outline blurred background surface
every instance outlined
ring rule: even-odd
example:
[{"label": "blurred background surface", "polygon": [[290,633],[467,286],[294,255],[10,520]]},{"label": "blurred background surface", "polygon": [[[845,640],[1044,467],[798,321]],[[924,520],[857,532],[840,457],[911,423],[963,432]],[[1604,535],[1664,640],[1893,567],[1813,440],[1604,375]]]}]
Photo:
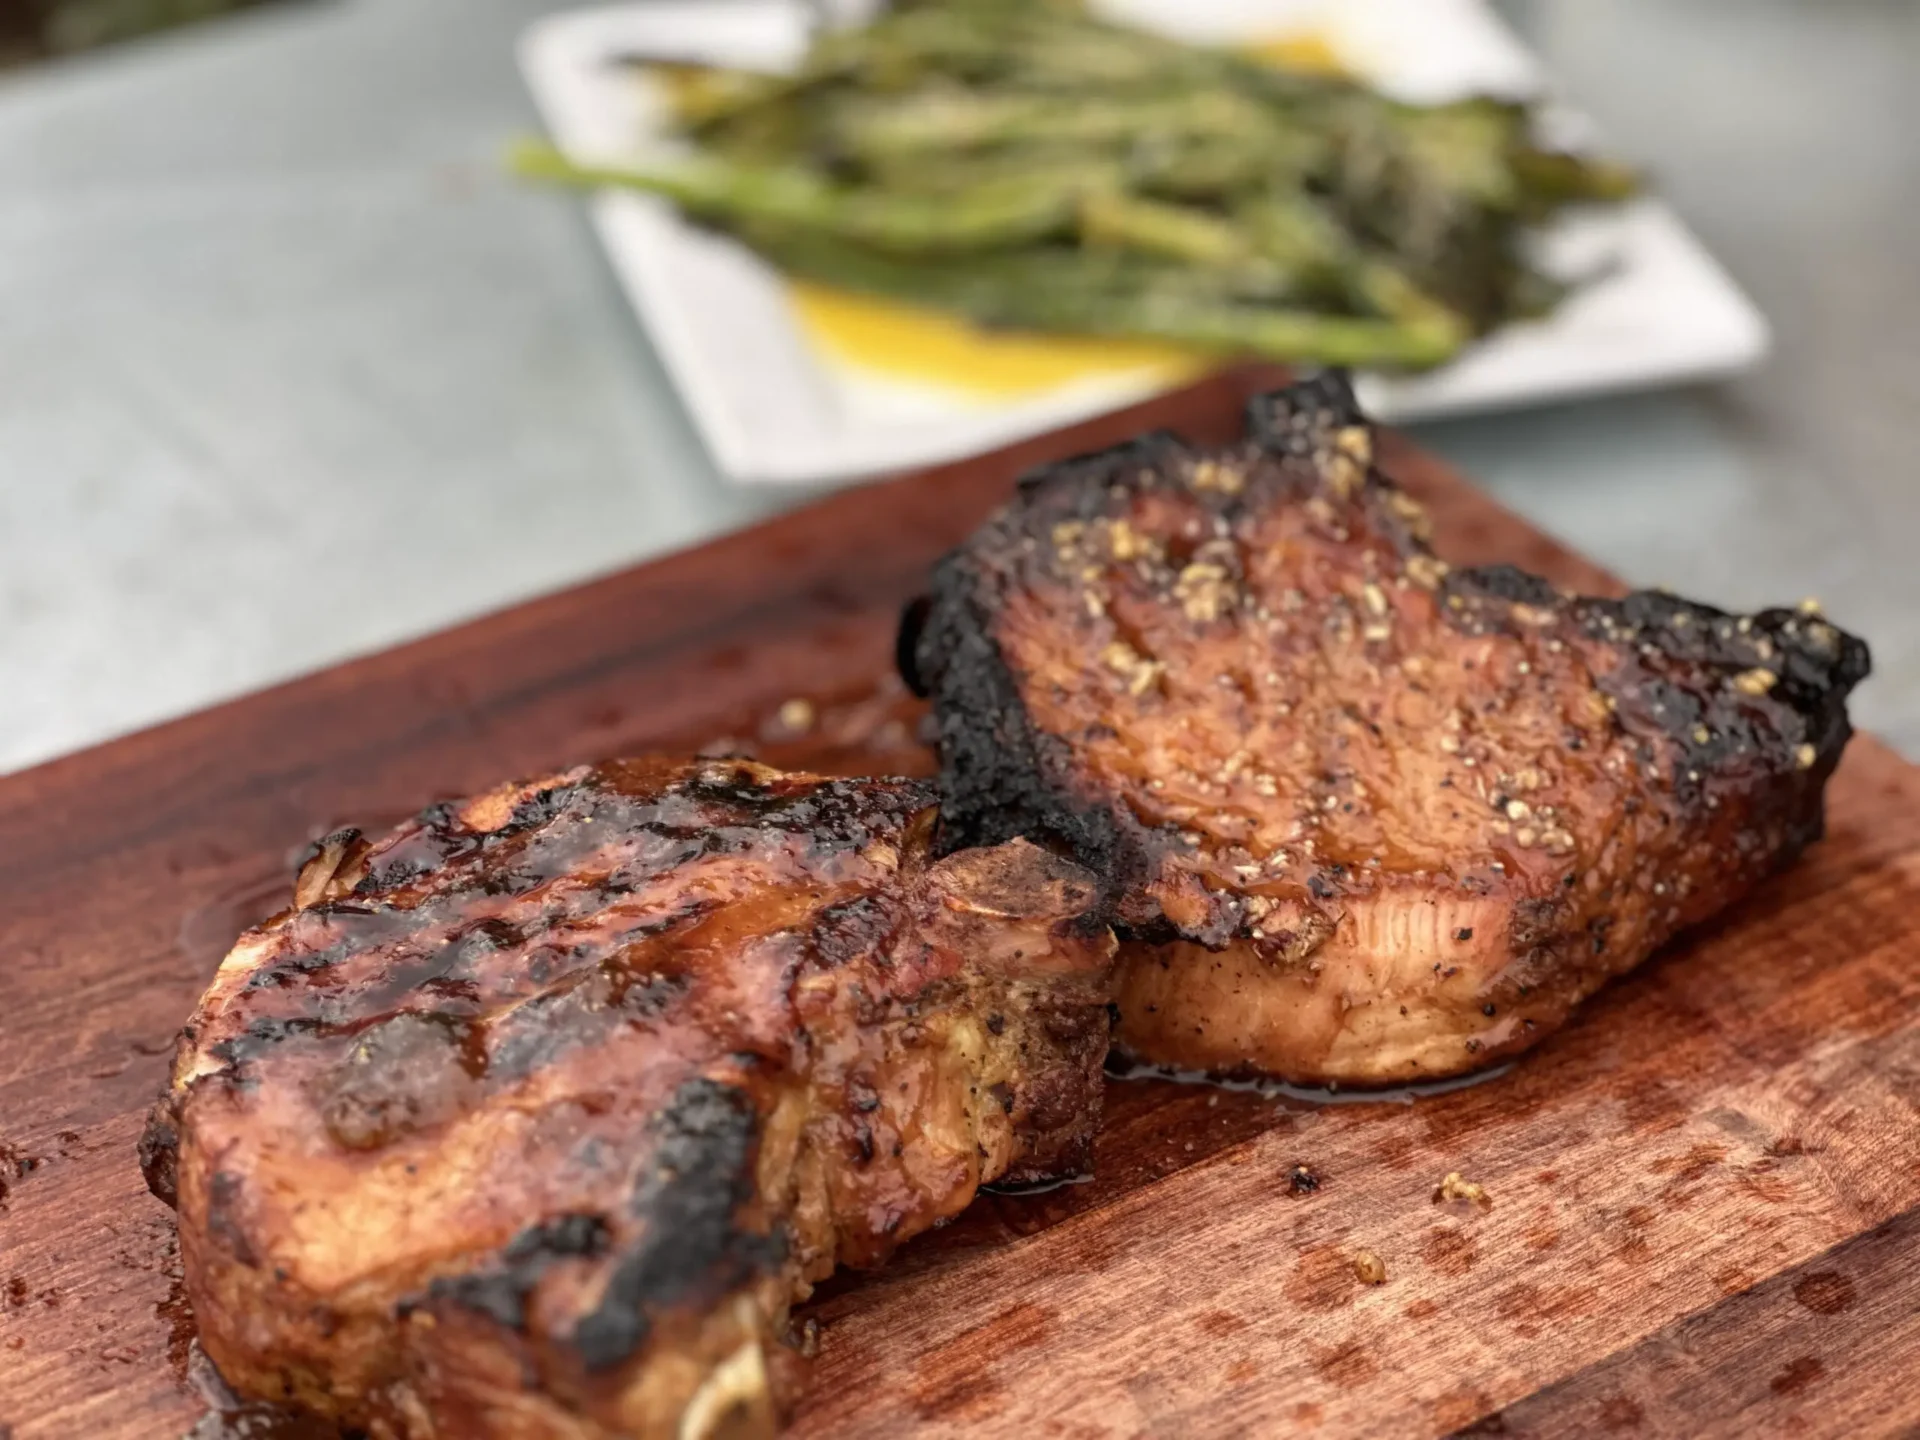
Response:
[{"label": "blurred background surface", "polygon": [[[614,282],[582,212],[501,172],[503,144],[537,125],[512,55],[519,30],[557,5],[530,0],[291,0],[73,58],[0,72],[0,770],[19,767],[745,524],[806,495],[736,489],[718,480]],[[1638,161],[1770,316],[1773,359],[1739,382],[1421,427],[1420,436],[1519,512],[1631,579],[1742,607],[1819,595],[1835,618],[1873,641],[1878,669],[1855,714],[1915,756],[1920,743],[1920,484],[1920,7],[1898,0],[1614,0],[1509,0],[1500,7],[1617,150]]]}]

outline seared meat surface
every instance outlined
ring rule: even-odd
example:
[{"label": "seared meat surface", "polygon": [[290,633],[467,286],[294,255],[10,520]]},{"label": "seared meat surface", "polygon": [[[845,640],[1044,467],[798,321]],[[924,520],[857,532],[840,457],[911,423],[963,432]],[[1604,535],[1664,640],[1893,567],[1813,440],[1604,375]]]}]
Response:
[{"label": "seared meat surface", "polygon": [[371,847],[349,832],[327,839],[300,872],[294,907],[239,940],[181,1039],[171,1083],[142,1144],[150,1185],[178,1208],[186,1279],[206,1352],[241,1394],[284,1401],[379,1437],[636,1437],[764,1434],[774,1425],[788,1306],[837,1264],[873,1265],[904,1239],[958,1212],[984,1181],[1055,1177],[1082,1169],[1098,1114],[1113,937],[1095,917],[1093,877],[1025,841],[933,858],[934,792],[922,782],[793,776],[741,761],[631,761],[578,769],[432,809]]},{"label": "seared meat surface", "polygon": [[1256,401],[1244,442],[1205,451],[1161,435],[1044,470],[937,572],[931,603],[910,614],[902,651],[936,707],[944,800],[942,844],[977,846],[1024,834],[1101,873],[1122,926],[1118,1044],[1148,1063],[1216,1072],[1252,1071],[1305,1083],[1388,1083],[1455,1074],[1517,1053],[1555,1029],[1584,996],[1776,871],[1822,831],[1822,790],[1850,734],[1844,697],[1869,670],[1866,648],[1806,608],[1738,617],[1659,593],[1580,599],[1506,566],[1454,571],[1430,552],[1422,510],[1372,467],[1373,435],[1337,376]]}]

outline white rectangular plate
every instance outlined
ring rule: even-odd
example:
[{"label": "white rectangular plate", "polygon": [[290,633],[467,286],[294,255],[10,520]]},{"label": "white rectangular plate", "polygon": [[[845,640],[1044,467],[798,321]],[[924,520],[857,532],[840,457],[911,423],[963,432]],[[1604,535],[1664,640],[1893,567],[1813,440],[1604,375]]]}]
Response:
[{"label": "white rectangular plate", "polygon": [[[879,475],[975,453],[1130,402],[1169,382],[1165,368],[1114,369],[995,396],[834,354],[806,327],[782,278],[741,245],[683,222],[669,204],[636,193],[607,191],[592,198],[593,216],[620,280],[651,334],[721,471],[740,483],[813,483]],[[1545,238],[1553,265],[1595,277],[1546,320],[1506,327],[1445,368],[1413,377],[1362,376],[1362,397],[1382,419],[1413,419],[1724,375],[1754,364],[1769,343],[1765,320],[1664,204],[1649,198],[1614,211],[1570,216]],[[640,54],[771,70],[793,64],[804,50],[810,10],[798,0],[654,0],[557,14],[530,26],[520,45],[521,66],[558,144],[577,159],[622,161],[666,153],[665,110],[650,81],[621,59]],[[1468,91],[1531,92],[1542,84],[1532,59],[1481,0],[1103,0],[1100,8],[1118,18],[1198,41],[1225,43],[1311,32],[1367,80],[1407,99],[1440,100]],[[1550,117],[1586,139],[1575,116]]]}]

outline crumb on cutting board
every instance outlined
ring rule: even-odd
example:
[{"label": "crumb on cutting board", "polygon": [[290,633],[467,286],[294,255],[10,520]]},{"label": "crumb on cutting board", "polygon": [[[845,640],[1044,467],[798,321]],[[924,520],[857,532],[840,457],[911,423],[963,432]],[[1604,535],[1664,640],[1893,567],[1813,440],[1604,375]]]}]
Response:
[{"label": "crumb on cutting board", "polygon": [[1446,1175],[1433,1194],[1433,1202],[1437,1204],[1456,1200],[1465,1201],[1483,1210],[1492,1208],[1492,1200],[1483,1186],[1475,1182],[1465,1180],[1457,1170]]}]

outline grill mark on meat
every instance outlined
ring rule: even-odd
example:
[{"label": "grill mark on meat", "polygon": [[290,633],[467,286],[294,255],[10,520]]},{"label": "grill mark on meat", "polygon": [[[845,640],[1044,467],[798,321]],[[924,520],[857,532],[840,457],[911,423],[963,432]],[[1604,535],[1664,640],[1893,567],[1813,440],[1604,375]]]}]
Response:
[{"label": "grill mark on meat", "polygon": [[287,1017],[263,1016],[249,1022],[241,1033],[212,1045],[208,1052],[231,1071],[236,1079],[245,1082],[244,1070],[247,1066],[293,1038],[337,1033],[337,1027],[317,1017]]},{"label": "grill mark on meat", "polygon": [[693,1298],[718,1296],[757,1272],[771,1271],[786,1255],[784,1236],[747,1231],[738,1225],[737,1212],[753,1193],[753,1161],[758,1137],[753,1108],[741,1091],[703,1077],[682,1086],[655,1124],[656,1139],[649,1166],[635,1187],[629,1213],[643,1228],[640,1239],[621,1253],[596,1307],[579,1321],[572,1340],[589,1371],[608,1371],[630,1358],[646,1339],[651,1311]]},{"label": "grill mark on meat", "polygon": [[[1452,571],[1429,550],[1424,513],[1373,466],[1374,436],[1341,377],[1326,376],[1251,404],[1246,441],[1205,450],[1160,435],[1026,476],[1012,502],[936,569],[931,597],[902,620],[911,679],[932,697],[944,796],[939,844],[949,849],[1025,835],[1094,869],[1123,939],[1120,1044],[1153,1063],[1237,1073],[1249,1068],[1304,1082],[1391,1083],[1455,1073],[1511,1055],[1549,1034],[1587,993],[1779,869],[1822,832],[1822,791],[1850,734],[1845,698],[1870,669],[1866,647],[1807,608],[1740,616],[1661,593],[1578,598],[1509,565]],[[1438,914],[1469,938],[1444,941]]]},{"label": "grill mark on meat", "polygon": [[[597,1257],[608,1248],[611,1231],[604,1216],[576,1213],[528,1227],[503,1249],[500,1266],[484,1273],[437,1278],[428,1292],[433,1299],[444,1300],[483,1315],[515,1331],[526,1333],[528,1299],[551,1267],[564,1260]],[[397,1313],[406,1317],[422,1306],[418,1298],[400,1302]]]},{"label": "grill mark on meat", "polygon": [[492,833],[496,842],[552,823],[581,794],[583,786],[575,780],[559,784],[540,787],[516,802],[507,821]]},{"label": "grill mark on meat", "polygon": [[873,895],[863,895],[822,910],[810,932],[806,963],[817,969],[836,969],[867,954],[884,954],[884,947],[897,931],[901,916]]},{"label": "grill mark on meat", "polygon": [[608,1033],[638,1021],[657,1020],[692,990],[691,979],[673,974],[618,978],[604,969],[576,977],[577,983],[557,987],[519,1006],[489,1027],[487,1055],[489,1082],[499,1087],[535,1074],[570,1050],[603,1042]]},{"label": "grill mark on meat", "polygon": [[[271,964],[263,965],[250,976],[247,988],[255,990],[282,988],[307,982],[326,983],[315,977],[357,954],[364,953],[369,944],[404,937],[419,923],[409,912],[385,910],[349,901],[338,901],[302,913],[289,923],[285,953]],[[329,936],[337,937],[315,948],[305,948]]]},{"label": "grill mark on meat", "polygon": [[409,828],[381,849],[378,859],[368,865],[365,875],[356,887],[356,893],[375,894],[388,893],[473,856],[481,848],[485,837],[452,825],[453,805],[442,801],[422,811]]}]

